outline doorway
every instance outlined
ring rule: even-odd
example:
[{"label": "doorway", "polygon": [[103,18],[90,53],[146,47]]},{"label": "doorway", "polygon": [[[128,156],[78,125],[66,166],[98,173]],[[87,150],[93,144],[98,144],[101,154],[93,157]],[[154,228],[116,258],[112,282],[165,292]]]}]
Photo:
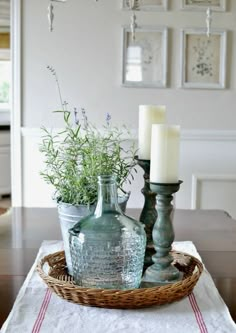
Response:
[{"label": "doorway", "polygon": [[2,112],[0,110],[0,142],[3,146],[1,151],[1,144],[0,147],[0,173],[4,174],[3,165],[5,165],[4,187],[4,189],[0,190],[0,197],[6,195],[11,195],[11,206],[22,206],[22,159],[21,124],[21,6],[22,0],[0,0],[0,25],[3,35],[1,36],[2,44],[6,50],[1,54],[5,53],[5,57],[10,54],[10,64],[11,72],[10,87],[7,88],[7,81],[3,82],[4,91],[2,93],[4,96]]},{"label": "doorway", "polygon": [[10,43],[11,37],[10,10],[10,0],[0,0],[0,206],[11,205],[10,199],[11,191],[11,178],[10,145],[10,114],[11,108],[10,101],[11,79],[11,47]]}]

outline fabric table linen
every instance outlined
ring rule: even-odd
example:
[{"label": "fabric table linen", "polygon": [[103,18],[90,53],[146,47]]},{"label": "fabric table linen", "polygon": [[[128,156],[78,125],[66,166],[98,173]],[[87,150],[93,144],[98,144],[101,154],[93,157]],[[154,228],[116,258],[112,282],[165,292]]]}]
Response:
[{"label": "fabric table linen", "polygon": [[[198,333],[231,333],[236,332],[236,326],[231,317],[227,307],[219,294],[209,273],[205,268],[199,280],[192,293],[180,301],[171,304],[140,309],[130,310],[111,309],[90,307],[75,304],[65,301],[49,290],[44,282],[39,276],[36,270],[36,266],[39,260],[46,255],[63,249],[63,245],[62,241],[44,241],[41,246],[35,262],[19,292],[11,312],[2,327],[1,333],[26,333],[30,332],[35,333],[62,333],[66,332],[75,333],[142,333],[146,332],[151,333],[155,333],[159,332],[164,333],[168,332],[175,333]],[[173,249],[191,254],[201,260],[193,243],[189,241],[184,242],[174,242]]]}]

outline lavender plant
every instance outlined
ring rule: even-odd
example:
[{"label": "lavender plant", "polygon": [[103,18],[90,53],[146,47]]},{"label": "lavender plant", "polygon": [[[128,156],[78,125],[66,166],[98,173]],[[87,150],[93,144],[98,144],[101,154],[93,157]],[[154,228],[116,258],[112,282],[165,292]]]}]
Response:
[{"label": "lavender plant", "polygon": [[54,198],[59,201],[75,205],[82,204],[95,204],[97,197],[97,176],[103,174],[115,174],[117,178],[117,182],[118,188],[122,193],[126,193],[126,184],[132,181],[136,163],[134,157],[136,153],[136,149],[128,129],[124,124],[121,128],[112,125],[110,113],[106,115],[105,123],[102,129],[99,129],[90,122],[84,109],[69,111],[68,102],[63,101],[60,87],[56,72],[52,67],[48,67],[55,79],[57,85],[61,106],[61,110],[53,111],[62,115],[64,122],[64,129],[55,133],[42,126],[43,135],[40,149],[44,156],[45,168],[40,173],[44,180],[55,188]]}]

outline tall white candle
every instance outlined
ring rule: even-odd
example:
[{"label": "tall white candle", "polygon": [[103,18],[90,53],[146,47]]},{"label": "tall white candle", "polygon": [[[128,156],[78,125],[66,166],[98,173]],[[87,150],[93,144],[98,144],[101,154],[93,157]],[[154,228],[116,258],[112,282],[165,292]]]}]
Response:
[{"label": "tall white candle", "polygon": [[152,124],[160,124],[165,123],[166,113],[166,108],[165,106],[153,105],[140,105],[139,108],[139,146],[138,155],[139,159],[145,159],[150,160],[151,138],[151,130]]},{"label": "tall white candle", "polygon": [[150,178],[150,182],[159,183],[177,183],[179,179],[179,162],[180,140],[180,126],[172,125],[163,125],[153,124],[152,126],[151,147],[151,155]]}]

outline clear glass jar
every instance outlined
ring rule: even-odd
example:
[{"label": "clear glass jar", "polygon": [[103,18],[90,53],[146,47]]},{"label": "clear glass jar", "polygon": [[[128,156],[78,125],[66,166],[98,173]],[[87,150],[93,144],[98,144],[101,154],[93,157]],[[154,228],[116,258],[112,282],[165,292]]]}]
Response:
[{"label": "clear glass jar", "polygon": [[118,204],[116,181],[115,176],[98,176],[98,202],[94,213],[78,222],[70,231],[70,248],[72,260],[73,274],[76,284],[81,286],[90,288],[119,289],[129,289],[138,288],[141,281],[146,243],[146,236],[143,225],[139,222],[123,214]]}]

